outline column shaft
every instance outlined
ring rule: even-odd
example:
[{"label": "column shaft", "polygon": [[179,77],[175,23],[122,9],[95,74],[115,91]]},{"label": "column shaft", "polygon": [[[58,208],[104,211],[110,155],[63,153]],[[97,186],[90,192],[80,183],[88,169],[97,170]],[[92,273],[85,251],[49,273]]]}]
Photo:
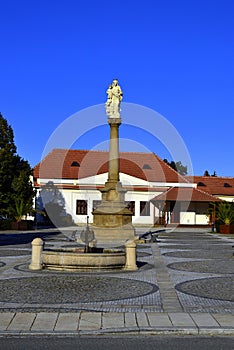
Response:
[{"label": "column shaft", "polygon": [[109,155],[109,168],[108,181],[113,182],[118,182],[119,180],[119,124],[117,123],[111,123],[110,126],[110,136]]}]

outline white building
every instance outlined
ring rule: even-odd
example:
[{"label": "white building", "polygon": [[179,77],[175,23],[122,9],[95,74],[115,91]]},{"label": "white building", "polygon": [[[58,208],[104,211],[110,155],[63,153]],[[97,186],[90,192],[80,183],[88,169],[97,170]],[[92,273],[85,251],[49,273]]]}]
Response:
[{"label": "white building", "polygon": [[[205,225],[209,224],[207,215],[210,202],[219,201],[219,199],[208,192],[197,188],[197,183],[190,177],[184,177],[180,175],[156,155],[154,153],[120,152],[120,180],[127,191],[125,197],[126,203],[133,212],[133,225],[177,224],[190,225]],[[92,212],[101,200],[101,194],[99,190],[104,186],[108,176],[108,152],[79,150],[53,149],[34,169],[34,182],[39,194],[46,184],[48,192],[44,198],[43,206],[52,200],[50,187],[56,190],[64,204],[65,212],[70,215],[76,224],[84,224],[88,215],[92,223]]]}]

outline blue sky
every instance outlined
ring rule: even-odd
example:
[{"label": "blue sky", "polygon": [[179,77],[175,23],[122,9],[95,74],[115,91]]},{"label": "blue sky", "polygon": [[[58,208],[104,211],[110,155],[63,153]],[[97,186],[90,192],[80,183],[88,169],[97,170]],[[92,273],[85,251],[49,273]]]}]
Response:
[{"label": "blue sky", "polygon": [[[124,101],[148,107],[160,113],[175,127],[185,143],[192,161],[194,174],[202,176],[206,168],[211,174],[215,171],[220,176],[234,176],[233,150],[234,106],[234,2],[230,0],[198,0],[194,1],[172,0],[147,0],[143,1],[121,0],[116,2],[88,0],[84,1],[74,0],[1,0],[0,4],[1,22],[0,45],[1,50],[0,63],[0,111],[13,128],[18,153],[33,166],[40,161],[43,150],[50,136],[61,123],[76,112],[88,107],[105,102],[107,86],[116,76],[124,92]],[[169,155],[157,142],[153,143],[141,131],[121,125],[120,136],[138,141],[163,158]],[[107,137],[108,127],[101,127],[96,133],[92,130],[76,142],[76,147],[90,149]],[[159,129],[163,125],[152,125],[152,131]],[[105,113],[96,118],[103,118],[103,125],[106,121]],[[87,122],[80,117],[80,123]]]}]

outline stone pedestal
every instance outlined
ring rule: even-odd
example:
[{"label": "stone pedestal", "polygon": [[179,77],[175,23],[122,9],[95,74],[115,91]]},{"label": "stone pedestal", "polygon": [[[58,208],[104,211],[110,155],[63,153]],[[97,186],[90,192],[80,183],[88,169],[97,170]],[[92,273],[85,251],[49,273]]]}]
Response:
[{"label": "stone pedestal", "polygon": [[125,270],[129,270],[133,271],[138,269],[136,263],[136,243],[133,241],[127,241],[125,245],[126,258],[125,269]]},{"label": "stone pedestal", "polygon": [[100,190],[102,194],[102,203],[93,211],[93,222],[92,229],[94,230],[95,238],[98,244],[102,243],[106,243],[115,245],[119,244],[123,244],[128,240],[134,240],[135,231],[132,225],[132,212],[126,207],[125,200],[125,195],[126,191],[122,188],[122,184],[119,180],[119,127],[121,124],[121,118],[109,118],[108,122],[110,126],[110,135],[109,158],[108,180],[107,181],[104,188]]}]

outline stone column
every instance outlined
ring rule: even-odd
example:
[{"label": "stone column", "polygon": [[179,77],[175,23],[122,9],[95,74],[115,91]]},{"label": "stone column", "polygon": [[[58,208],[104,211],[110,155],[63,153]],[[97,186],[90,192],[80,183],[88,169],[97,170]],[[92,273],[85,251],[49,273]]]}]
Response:
[{"label": "stone column", "polygon": [[121,119],[119,118],[110,118],[109,117],[108,122],[110,126],[110,135],[109,156],[109,167],[108,178],[108,182],[113,183],[117,183],[119,180],[119,127],[121,123]]},{"label": "stone column", "polygon": [[126,191],[121,185],[119,173],[120,169],[119,162],[119,127],[121,124],[121,119],[119,111],[120,103],[122,99],[122,91],[118,84],[118,80],[114,79],[107,91],[108,99],[106,103],[106,110],[108,117],[108,123],[110,127],[109,159],[108,166],[108,177],[104,188],[100,189],[102,196],[101,204],[93,211],[93,224],[92,226],[97,244],[107,244],[115,246],[125,244],[126,240],[134,240],[135,236],[135,231],[132,225],[132,212],[126,207],[125,200],[125,195]]},{"label": "stone column", "polygon": [[32,251],[31,264],[29,265],[29,269],[34,270],[41,270],[42,268],[42,256],[43,244],[43,240],[40,238],[35,238],[32,242]]}]

